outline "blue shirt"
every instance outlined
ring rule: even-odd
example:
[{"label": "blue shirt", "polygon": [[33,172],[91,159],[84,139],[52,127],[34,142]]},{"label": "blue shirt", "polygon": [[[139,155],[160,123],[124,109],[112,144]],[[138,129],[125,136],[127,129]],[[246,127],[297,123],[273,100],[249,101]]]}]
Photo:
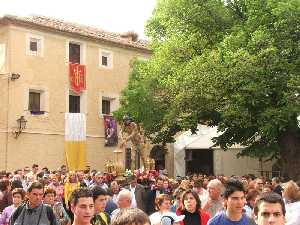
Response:
[{"label": "blue shirt", "polygon": [[231,221],[226,215],[224,211],[220,213],[219,213],[209,220],[207,225],[248,225],[250,221],[250,219],[244,214],[242,214],[242,216],[240,220],[238,221]]}]

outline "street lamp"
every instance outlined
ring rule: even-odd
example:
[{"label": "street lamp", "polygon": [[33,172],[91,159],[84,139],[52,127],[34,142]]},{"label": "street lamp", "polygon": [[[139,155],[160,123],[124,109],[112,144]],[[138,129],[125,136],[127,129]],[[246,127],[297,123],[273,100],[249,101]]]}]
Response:
[{"label": "street lamp", "polygon": [[13,81],[19,79],[20,78],[20,74],[16,73],[11,73],[10,79]]},{"label": "street lamp", "polygon": [[26,127],[27,120],[23,117],[25,116],[22,116],[16,120],[18,125],[17,130],[13,132],[14,135],[17,140],[18,137]]}]

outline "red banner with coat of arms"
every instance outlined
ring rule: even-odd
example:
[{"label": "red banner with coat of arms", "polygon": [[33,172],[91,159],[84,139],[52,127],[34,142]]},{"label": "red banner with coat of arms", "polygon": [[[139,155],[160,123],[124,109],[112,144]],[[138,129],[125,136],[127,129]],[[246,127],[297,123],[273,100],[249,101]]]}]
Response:
[{"label": "red banner with coat of arms", "polygon": [[85,65],[75,64],[69,64],[69,72],[70,88],[73,92],[78,93],[79,93],[86,89],[86,70]]}]

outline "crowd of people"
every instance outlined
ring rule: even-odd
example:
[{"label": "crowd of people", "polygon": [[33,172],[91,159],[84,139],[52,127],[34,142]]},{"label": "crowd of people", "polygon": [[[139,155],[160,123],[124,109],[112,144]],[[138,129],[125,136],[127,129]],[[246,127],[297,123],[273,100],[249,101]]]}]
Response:
[{"label": "crowd of people", "polygon": [[100,225],[171,225],[175,224],[182,225],[216,225],[221,224],[250,225],[280,224],[293,225],[300,225],[300,193],[299,184],[291,180],[283,182],[280,178],[275,177],[270,180],[252,175],[225,177],[227,176],[209,176],[202,174],[195,174],[185,177],[170,178],[165,171],[144,171],[138,170],[127,175],[122,179],[112,174],[99,171],[88,168],[83,171],[68,171],[65,165],[54,171],[50,171],[47,167],[40,169],[36,163],[31,167],[27,167],[11,172],[1,171],[0,176],[0,225],[47,225],[81,225],[85,224]]}]

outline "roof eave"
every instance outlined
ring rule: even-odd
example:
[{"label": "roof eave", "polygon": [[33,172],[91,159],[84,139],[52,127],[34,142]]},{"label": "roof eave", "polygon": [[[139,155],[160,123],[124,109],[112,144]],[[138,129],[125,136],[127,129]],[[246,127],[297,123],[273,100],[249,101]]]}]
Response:
[{"label": "roof eave", "polygon": [[109,40],[104,38],[100,38],[92,37],[91,36],[78,33],[60,30],[50,27],[34,23],[34,22],[20,20],[16,18],[5,16],[1,18],[0,19],[0,24],[8,25],[11,24],[29,28],[34,28],[39,30],[61,34],[74,37],[79,37],[83,39],[92,41],[97,42],[99,42],[111,44],[118,47],[129,49],[135,49],[141,51],[145,53],[151,54],[152,52],[149,48],[136,46],[129,44],[125,43],[121,43],[117,41]]}]

